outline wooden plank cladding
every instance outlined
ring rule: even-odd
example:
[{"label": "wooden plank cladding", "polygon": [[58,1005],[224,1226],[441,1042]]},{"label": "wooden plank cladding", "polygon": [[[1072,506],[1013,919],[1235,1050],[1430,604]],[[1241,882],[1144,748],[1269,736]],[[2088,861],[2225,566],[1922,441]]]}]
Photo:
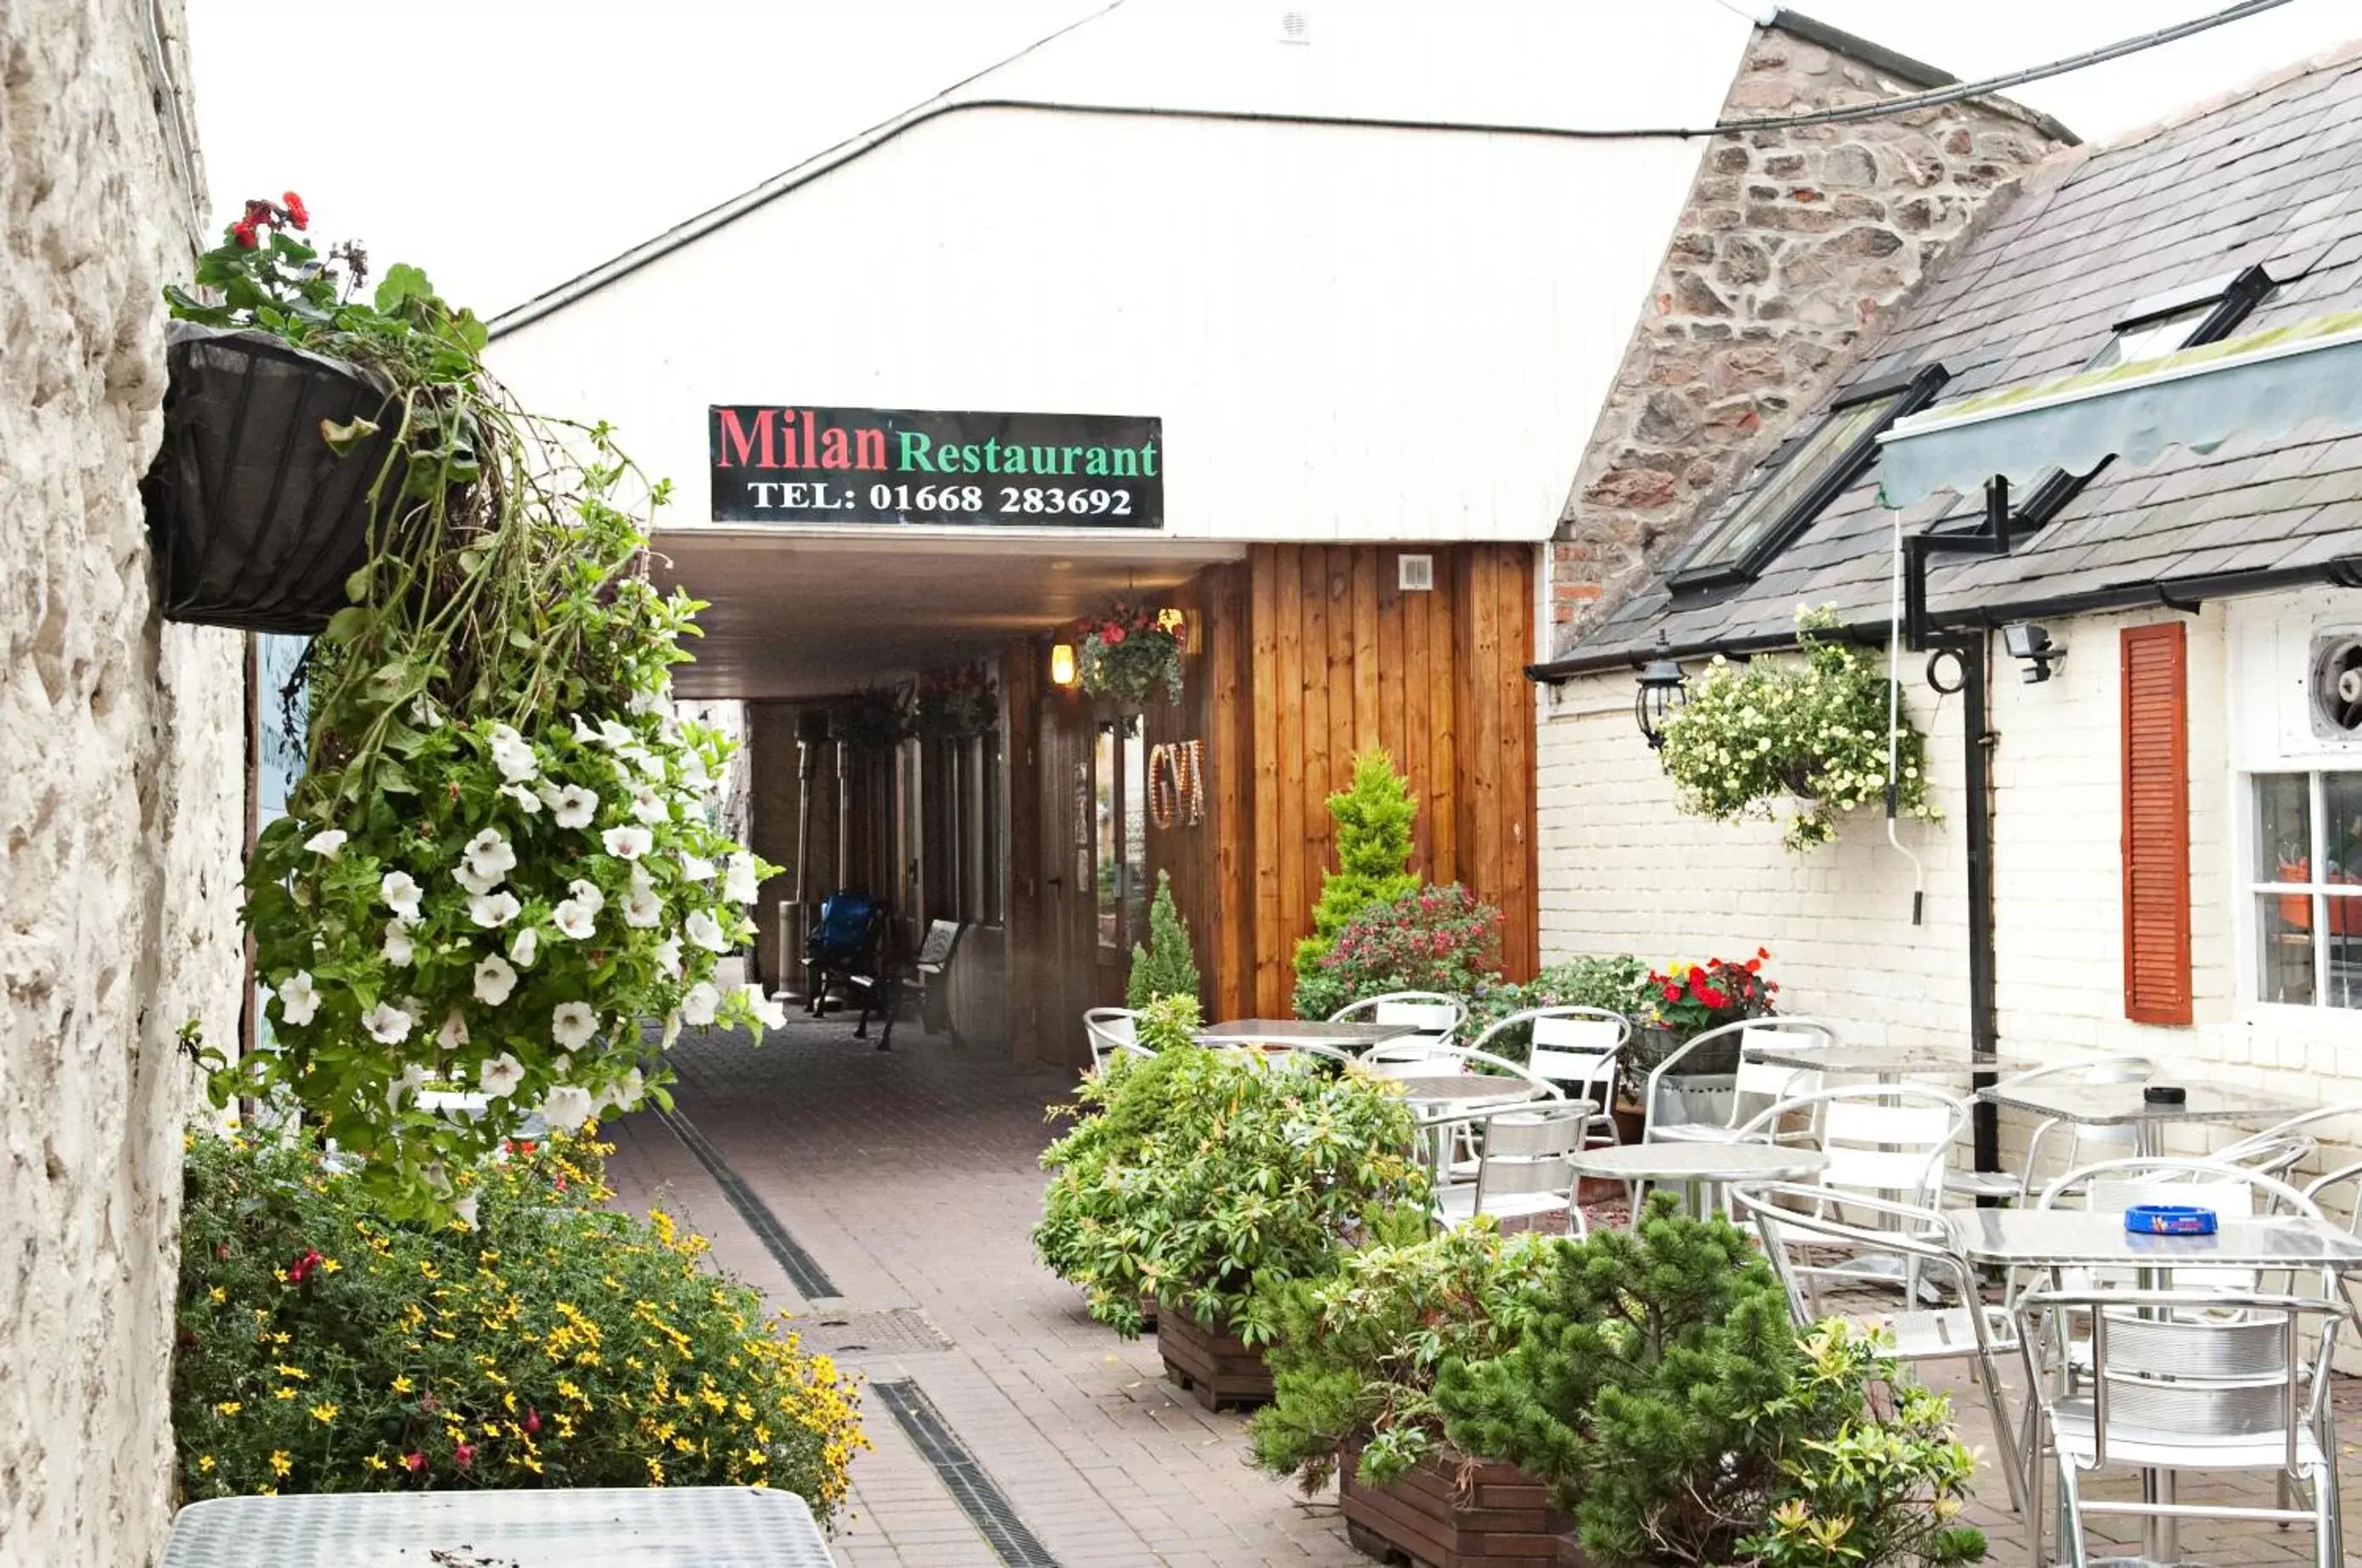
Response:
[{"label": "wooden plank cladding", "polygon": [[[1372,745],[1386,748],[1420,798],[1412,868],[1434,882],[1460,881],[1505,911],[1504,963],[1515,977],[1532,973],[1538,951],[1533,817],[1533,694],[1521,671],[1531,657],[1534,553],[1528,545],[1363,546],[1268,544],[1251,550],[1242,598],[1249,622],[1242,650],[1251,723],[1252,813],[1213,848],[1252,870],[1253,976],[1227,972],[1227,948],[1211,987],[1219,1013],[1285,1014],[1293,990],[1293,948],[1310,929],[1310,909],[1333,854],[1326,796],[1349,784],[1354,753]],[[1402,590],[1396,558],[1407,553],[1433,558],[1433,588]],[[1207,927],[1191,912],[1197,929],[1218,929],[1248,911],[1242,896]],[[1209,625],[1217,641],[1225,632],[1219,608]]]}]

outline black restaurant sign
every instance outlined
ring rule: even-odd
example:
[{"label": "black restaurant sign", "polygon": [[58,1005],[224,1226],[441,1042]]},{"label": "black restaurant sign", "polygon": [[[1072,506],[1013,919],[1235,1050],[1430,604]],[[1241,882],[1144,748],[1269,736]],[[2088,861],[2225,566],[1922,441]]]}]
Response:
[{"label": "black restaurant sign", "polygon": [[1161,420],[1121,416],[716,405],[708,411],[713,521],[755,523],[1161,529],[1164,521]]}]

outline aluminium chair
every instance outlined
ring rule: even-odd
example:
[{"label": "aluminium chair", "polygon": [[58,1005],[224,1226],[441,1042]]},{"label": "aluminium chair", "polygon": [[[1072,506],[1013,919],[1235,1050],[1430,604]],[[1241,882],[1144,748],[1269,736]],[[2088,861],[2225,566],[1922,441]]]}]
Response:
[{"label": "aluminium chair", "polygon": [[1327,1020],[1333,1023],[1361,1022],[1409,1027],[1418,1032],[1386,1042],[1388,1046],[1406,1047],[1416,1042],[1440,1048],[1451,1047],[1467,1016],[1466,1005],[1458,998],[1437,992],[1406,991],[1364,998],[1341,1008]]},{"label": "aluminium chair", "polygon": [[1092,1057],[1093,1071],[1104,1072],[1110,1061],[1120,1056],[1146,1058],[1154,1056],[1153,1050],[1138,1041],[1136,1011],[1112,1006],[1087,1009],[1082,1016]]},{"label": "aluminium chair", "polygon": [[[1648,1076],[1643,1099],[1646,1115],[1642,1142],[1744,1142],[1738,1130],[1774,1102],[1820,1091],[1823,1075],[1819,1069],[1782,1066],[1749,1059],[1750,1048],[1777,1045],[1825,1048],[1838,1042],[1834,1026],[1816,1020],[1774,1016],[1737,1022],[1701,1033],[1668,1055]],[[1740,1054],[1731,1110],[1725,1123],[1666,1123],[1661,1115],[1664,1078],[1683,1061],[1714,1043],[1736,1038]]]},{"label": "aluminium chair", "polygon": [[1532,1074],[1560,1087],[1569,1098],[1591,1101],[1595,1109],[1586,1120],[1584,1147],[1619,1143],[1612,1113],[1617,1090],[1622,1052],[1632,1032],[1629,1017],[1604,1009],[1574,1004],[1528,1009],[1499,1019],[1473,1040],[1473,1048],[1500,1054],[1498,1044],[1520,1027],[1527,1029],[1529,1042],[1526,1066]]},{"label": "aluminium chair", "polygon": [[1584,1222],[1575,1198],[1575,1177],[1570,1157],[1582,1146],[1588,1117],[1579,1104],[1559,1103],[1492,1114],[1483,1120],[1481,1144],[1472,1181],[1439,1189],[1435,1198],[1437,1220],[1445,1230],[1457,1230],[1480,1215],[1506,1221],[1562,1215],[1563,1234],[1584,1235]]}]

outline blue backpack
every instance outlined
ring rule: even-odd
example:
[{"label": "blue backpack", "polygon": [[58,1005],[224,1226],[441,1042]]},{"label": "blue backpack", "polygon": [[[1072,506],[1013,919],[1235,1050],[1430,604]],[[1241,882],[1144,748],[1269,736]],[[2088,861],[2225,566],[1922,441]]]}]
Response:
[{"label": "blue backpack", "polygon": [[867,961],[873,955],[887,914],[882,905],[866,894],[840,890],[822,903],[820,921],[808,938],[807,951],[811,960],[836,970]]}]

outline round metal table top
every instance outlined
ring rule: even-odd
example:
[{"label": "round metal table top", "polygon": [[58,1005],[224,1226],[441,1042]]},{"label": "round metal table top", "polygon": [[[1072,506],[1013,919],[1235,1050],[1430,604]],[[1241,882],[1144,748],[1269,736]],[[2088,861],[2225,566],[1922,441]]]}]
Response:
[{"label": "round metal table top", "polygon": [[1615,1146],[1584,1150],[1570,1156],[1573,1169],[1582,1176],[1624,1180],[1702,1181],[1785,1180],[1804,1179],[1820,1173],[1827,1165],[1827,1157],[1817,1150],[1760,1144],[1660,1143]]},{"label": "round metal table top", "polygon": [[1397,1086],[1407,1100],[1422,1106],[1481,1104],[1497,1102],[1511,1103],[1545,1098],[1547,1090],[1527,1080],[1500,1074],[1471,1073],[1428,1073],[1414,1075],[1383,1075],[1382,1080]]}]

